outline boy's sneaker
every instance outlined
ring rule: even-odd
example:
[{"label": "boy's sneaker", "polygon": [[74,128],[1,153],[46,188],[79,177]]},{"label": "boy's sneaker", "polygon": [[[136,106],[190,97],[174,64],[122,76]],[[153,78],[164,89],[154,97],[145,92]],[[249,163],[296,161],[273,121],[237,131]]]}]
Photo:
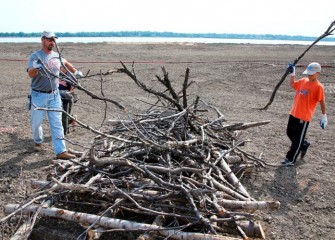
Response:
[{"label": "boy's sneaker", "polygon": [[302,142],[301,151],[301,158],[304,158],[305,154],[306,155],[308,147],[310,146],[310,142],[309,142],[306,140],[304,140],[303,144]]},{"label": "boy's sneaker", "polygon": [[301,159],[303,159],[307,152],[307,150],[305,151],[301,151]]},{"label": "boy's sneaker", "polygon": [[285,158],[282,162],[282,166],[294,166],[294,163],[291,161]]}]

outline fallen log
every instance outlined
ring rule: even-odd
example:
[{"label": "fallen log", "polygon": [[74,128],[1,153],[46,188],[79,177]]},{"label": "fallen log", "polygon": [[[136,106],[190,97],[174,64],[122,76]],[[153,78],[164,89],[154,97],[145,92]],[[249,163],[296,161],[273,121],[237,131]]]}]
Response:
[{"label": "fallen log", "polygon": [[237,123],[229,125],[222,127],[232,131],[241,130],[245,130],[249,128],[256,127],[260,126],[265,125],[271,122],[271,121],[268,120],[266,121],[253,122],[247,123]]},{"label": "fallen log", "polygon": [[33,225],[29,219],[27,219],[17,230],[14,235],[9,239],[12,240],[20,240],[28,238],[33,228]]},{"label": "fallen log", "polygon": [[231,209],[238,209],[257,210],[263,210],[267,209],[271,210],[278,209],[280,206],[280,202],[278,201],[242,201],[234,200],[222,199],[218,199],[218,204],[222,206],[223,207]]},{"label": "fallen log", "polygon": [[234,173],[226,162],[225,159],[222,159],[218,162],[220,162],[220,166],[222,167],[226,174],[226,176],[228,180],[231,184],[235,187],[243,194],[247,197],[251,199],[250,195],[241,183]]},{"label": "fallen log", "polygon": [[50,207],[51,203],[50,199],[46,201],[43,201],[38,210],[33,214],[35,216],[31,217],[26,217],[26,219],[24,223],[22,224],[11,238],[11,240],[15,240],[28,239],[32,232],[35,224],[36,224],[36,219],[40,209],[42,208],[40,207]]},{"label": "fallen log", "polygon": [[[167,228],[162,229],[161,227],[154,225],[139,223],[126,220],[117,219],[113,218],[109,218],[86,213],[69,211],[64,209],[51,207],[41,209],[40,216],[52,217],[74,222],[89,224],[95,223],[106,228],[120,229],[135,230],[142,229],[145,231],[158,231],[162,235],[169,238],[173,239],[177,239],[200,240],[206,239],[207,240],[236,240],[240,238],[229,237],[217,235],[196,233],[187,232],[183,232],[179,230],[170,230]],[[38,210],[39,206],[33,205],[27,207],[22,209],[19,204],[9,204],[5,206],[5,212],[6,214],[14,212],[20,210],[20,213],[25,215],[33,213]]]}]

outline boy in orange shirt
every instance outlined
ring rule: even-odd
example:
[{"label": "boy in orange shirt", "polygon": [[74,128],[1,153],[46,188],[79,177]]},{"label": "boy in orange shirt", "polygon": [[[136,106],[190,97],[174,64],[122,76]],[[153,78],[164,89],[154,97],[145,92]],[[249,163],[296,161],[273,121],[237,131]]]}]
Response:
[{"label": "boy in orange shirt", "polygon": [[293,166],[300,152],[302,159],[304,157],[310,144],[305,138],[308,126],[311,120],[318,103],[320,104],[322,114],[320,122],[321,129],[325,129],[328,122],[327,120],[325,100],[324,89],[323,85],[319,82],[318,78],[321,72],[321,67],[319,63],[314,62],[309,64],[307,68],[303,73],[309,76],[295,81],[295,67],[291,63],[288,68],[290,73],[290,86],[294,89],[296,93],[287,126],[287,134],[291,142],[291,146],[286,155],[286,157],[282,163],[285,166]]}]

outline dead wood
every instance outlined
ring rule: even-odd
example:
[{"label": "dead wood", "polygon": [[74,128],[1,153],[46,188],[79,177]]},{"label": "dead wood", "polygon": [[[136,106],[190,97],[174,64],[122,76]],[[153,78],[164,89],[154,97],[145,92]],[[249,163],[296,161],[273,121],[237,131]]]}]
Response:
[{"label": "dead wood", "polygon": [[[155,240],[157,237],[157,232],[151,232],[143,234],[136,239],[138,240]],[[152,225],[159,226],[163,226],[165,220],[164,216],[156,216],[152,224]]]},{"label": "dead wood", "polygon": [[29,237],[31,230],[32,232],[33,226],[28,218],[29,217],[26,217],[27,219],[17,230],[13,236],[12,236],[10,240],[18,240],[27,239]]},{"label": "dead wood", "polygon": [[[160,236],[177,239],[235,239],[224,236],[233,231],[246,236],[251,233],[237,223],[243,220],[253,220],[259,210],[273,210],[279,207],[279,201],[256,201],[243,185],[243,181],[240,177],[266,164],[258,158],[241,149],[249,140],[239,139],[237,132],[253,127],[258,127],[269,123],[269,121],[238,123],[227,123],[220,110],[196,96],[194,101],[190,101],[190,96],[187,91],[193,82],[189,80],[190,70],[186,70],[181,89],[177,89],[174,82],[170,80],[166,70],[162,67],[163,77],[155,76],[161,85],[157,89],[149,86],[137,77],[134,69],[129,69],[122,63],[123,68],[116,70],[130,77],[138,87],[154,96],[153,104],[148,101],[149,108],[141,114],[128,115],[126,119],[121,118],[108,120],[99,131],[75,118],[77,124],[96,134],[85,151],[72,150],[78,158],[71,160],[53,160],[48,181],[35,180],[31,183],[36,191],[29,202],[8,207],[8,217],[1,220],[6,221],[15,214],[33,212],[37,209],[30,205],[44,199],[54,200],[51,208],[42,208],[38,216],[51,216],[73,221],[84,221],[87,230],[81,234],[99,238],[98,232],[118,230],[143,231],[150,235],[141,234],[142,237]],[[160,224],[151,224],[155,218],[165,218]],[[59,110],[36,108],[36,110],[55,111]],[[86,208],[95,214],[85,213]],[[66,210],[58,206],[66,206]],[[95,229],[98,225],[103,228]],[[81,208],[82,212],[76,211]]]},{"label": "dead wood", "polygon": [[[239,238],[228,237],[216,235],[194,233],[171,230],[167,228],[163,229],[161,227],[149,224],[140,223],[124,220],[112,218],[103,217],[95,215],[78,212],[70,211],[63,209],[51,207],[52,208],[45,208],[41,209],[40,214],[42,216],[53,217],[75,222],[91,223],[95,223],[106,228],[121,229],[135,230],[139,229],[146,230],[159,231],[163,236],[168,237],[172,239],[183,239],[198,240],[202,239],[225,240],[233,240]],[[5,206],[5,213],[9,213],[17,211],[21,207],[16,204],[10,204]],[[21,210],[21,214],[29,214],[34,212],[38,210],[39,206],[32,206],[32,205]]]},{"label": "dead wood", "polygon": [[241,221],[237,222],[237,225],[243,229],[243,230],[247,236],[252,236],[256,238],[265,239],[265,234],[263,229],[260,223],[259,222],[251,221]]},{"label": "dead wood", "polygon": [[219,199],[217,203],[223,207],[230,209],[244,209],[251,210],[268,209],[272,210],[277,209],[280,207],[280,203],[277,201],[243,201],[233,200],[223,199]]}]

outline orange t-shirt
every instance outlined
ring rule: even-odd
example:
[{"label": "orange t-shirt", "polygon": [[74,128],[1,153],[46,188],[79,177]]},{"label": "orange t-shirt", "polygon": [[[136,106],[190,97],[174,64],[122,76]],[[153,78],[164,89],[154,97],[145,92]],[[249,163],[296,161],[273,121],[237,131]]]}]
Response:
[{"label": "orange t-shirt", "polygon": [[301,120],[310,122],[316,108],[317,103],[323,100],[325,100],[324,89],[323,85],[317,80],[312,82],[307,78],[303,78],[293,83],[296,93],[292,109],[291,110],[291,115]]}]

